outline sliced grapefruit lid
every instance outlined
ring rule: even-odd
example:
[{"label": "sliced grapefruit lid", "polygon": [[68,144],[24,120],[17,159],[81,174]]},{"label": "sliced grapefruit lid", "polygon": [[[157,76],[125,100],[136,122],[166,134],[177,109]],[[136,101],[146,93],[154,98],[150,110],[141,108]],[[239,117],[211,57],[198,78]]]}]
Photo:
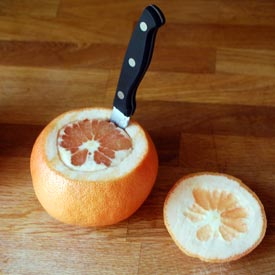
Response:
[{"label": "sliced grapefruit lid", "polygon": [[229,175],[214,173],[200,173],[188,175],[179,180],[171,190],[167,196],[164,207],[164,216],[165,224],[171,236],[176,243],[186,254],[197,257],[207,261],[225,261],[239,258],[248,253],[258,245],[262,239],[264,235],[266,227],[266,219],[264,209],[258,197],[245,185],[239,180]]}]

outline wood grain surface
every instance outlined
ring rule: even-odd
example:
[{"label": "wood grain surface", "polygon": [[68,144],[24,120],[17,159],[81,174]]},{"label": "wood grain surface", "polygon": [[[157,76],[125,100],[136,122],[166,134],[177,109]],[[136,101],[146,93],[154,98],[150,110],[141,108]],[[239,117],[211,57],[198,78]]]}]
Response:
[{"label": "wood grain surface", "polygon": [[[126,275],[237,274],[275,274],[275,56],[275,2],[271,0],[191,1],[176,0],[155,2],[165,13],[167,22],[158,33],[155,51],[151,65],[138,91],[135,118],[150,132],[158,151],[160,164],[158,177],[152,193],[138,211],[128,219],[116,225],[102,228],[82,228],[63,224],[50,217],[43,209],[36,198],[32,186],[29,168],[29,159],[32,146],[38,134],[49,121],[64,111],[81,107],[96,106],[111,107],[122,61],[134,25],[148,1],[78,0],[2,0],[0,6],[0,274],[71,274]],[[268,222],[266,235],[262,243],[249,255],[238,261],[225,264],[208,264],[184,255],[172,241],[164,226],[162,212],[165,196],[176,180],[188,172],[215,171],[228,173],[240,178],[257,194],[265,206]]]}]

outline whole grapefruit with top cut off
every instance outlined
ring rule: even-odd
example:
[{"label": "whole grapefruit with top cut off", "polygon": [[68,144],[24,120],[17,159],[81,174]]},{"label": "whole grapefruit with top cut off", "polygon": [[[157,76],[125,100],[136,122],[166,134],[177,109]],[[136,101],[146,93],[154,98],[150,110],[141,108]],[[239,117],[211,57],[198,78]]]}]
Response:
[{"label": "whole grapefruit with top cut off", "polygon": [[150,193],[156,178],[158,167],[158,159],[155,147],[147,132],[135,121],[131,120],[128,126],[123,130],[110,121],[111,110],[102,108],[86,108],[67,112],[57,117],[46,126],[38,137],[32,150],[30,166],[34,189],[38,199],[47,212],[56,219],[65,223],[84,226],[101,226],[114,224],[127,218],[138,209]]}]

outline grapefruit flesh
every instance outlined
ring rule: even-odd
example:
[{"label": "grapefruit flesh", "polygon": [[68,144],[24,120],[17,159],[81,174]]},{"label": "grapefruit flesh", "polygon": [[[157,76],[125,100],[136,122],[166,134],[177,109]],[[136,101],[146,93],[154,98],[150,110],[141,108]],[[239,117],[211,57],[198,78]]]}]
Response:
[{"label": "grapefruit flesh", "polygon": [[58,144],[57,144],[59,156],[65,164],[73,169],[84,171],[95,171],[99,169],[104,169],[112,165],[117,165],[130,153],[132,146],[130,137],[121,129],[111,122],[103,120],[93,119],[94,120],[85,119],[85,120],[74,122],[66,125],[58,132]]}]

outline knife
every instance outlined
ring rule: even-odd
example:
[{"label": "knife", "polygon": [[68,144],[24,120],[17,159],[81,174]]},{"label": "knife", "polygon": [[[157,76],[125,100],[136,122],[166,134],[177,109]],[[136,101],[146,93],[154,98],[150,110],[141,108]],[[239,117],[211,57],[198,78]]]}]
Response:
[{"label": "knife", "polygon": [[144,10],[136,25],[131,37],[124,59],[118,83],[113,103],[113,108],[111,116],[111,121],[118,125],[119,127],[124,129],[128,126],[130,118],[134,113],[136,106],[136,102],[135,98],[137,89],[150,63],[152,57],[155,39],[157,31],[165,22],[165,18],[161,10],[155,5],[149,5]]}]

